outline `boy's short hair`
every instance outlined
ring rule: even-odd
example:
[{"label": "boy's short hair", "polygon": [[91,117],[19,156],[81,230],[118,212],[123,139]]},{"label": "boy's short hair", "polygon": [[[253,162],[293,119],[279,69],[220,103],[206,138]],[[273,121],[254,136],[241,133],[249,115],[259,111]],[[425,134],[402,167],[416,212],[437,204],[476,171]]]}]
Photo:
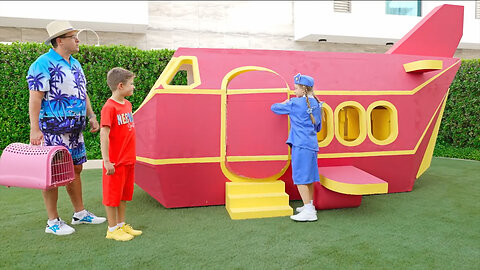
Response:
[{"label": "boy's short hair", "polygon": [[116,90],[118,86],[119,83],[125,83],[130,79],[135,77],[134,73],[130,71],[120,67],[115,67],[110,70],[107,74],[107,84],[111,90],[112,92]]}]

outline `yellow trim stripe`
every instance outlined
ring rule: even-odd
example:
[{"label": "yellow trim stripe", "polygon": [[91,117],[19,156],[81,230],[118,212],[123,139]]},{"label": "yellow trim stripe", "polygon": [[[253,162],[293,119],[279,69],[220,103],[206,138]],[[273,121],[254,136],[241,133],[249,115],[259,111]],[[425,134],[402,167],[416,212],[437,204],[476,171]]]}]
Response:
[{"label": "yellow trim stripe", "polygon": [[254,161],[259,161],[259,157],[261,157],[261,161],[288,161],[290,156],[286,155],[263,155],[261,156],[227,156],[226,158],[228,162],[235,162]]},{"label": "yellow trim stripe", "polygon": [[156,165],[177,164],[201,163],[216,163],[220,162],[220,157],[212,157],[190,158],[183,158],[161,159],[156,159],[148,158],[137,156],[135,160],[149,164]]},{"label": "yellow trim stripe", "polygon": [[[422,160],[421,164],[417,173],[416,178],[419,178],[430,166],[436,142],[440,126],[444,110],[446,105],[447,99],[447,97],[445,97],[442,107],[438,116],[428,144]],[[447,91],[447,95],[448,97],[448,93]]]}]

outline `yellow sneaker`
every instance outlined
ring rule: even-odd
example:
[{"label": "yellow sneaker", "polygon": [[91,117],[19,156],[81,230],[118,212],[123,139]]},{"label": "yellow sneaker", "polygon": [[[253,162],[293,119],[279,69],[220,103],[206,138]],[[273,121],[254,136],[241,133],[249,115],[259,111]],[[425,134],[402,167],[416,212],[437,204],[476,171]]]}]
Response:
[{"label": "yellow sneaker", "polygon": [[121,228],[122,230],[130,235],[134,236],[138,236],[142,234],[142,231],[140,230],[136,230],[131,227],[132,226],[128,224],[124,224]]},{"label": "yellow sneaker", "polygon": [[134,238],[133,237],[133,236],[127,233],[120,228],[116,228],[113,232],[111,232],[107,229],[106,239],[113,239],[119,241],[128,241]]}]

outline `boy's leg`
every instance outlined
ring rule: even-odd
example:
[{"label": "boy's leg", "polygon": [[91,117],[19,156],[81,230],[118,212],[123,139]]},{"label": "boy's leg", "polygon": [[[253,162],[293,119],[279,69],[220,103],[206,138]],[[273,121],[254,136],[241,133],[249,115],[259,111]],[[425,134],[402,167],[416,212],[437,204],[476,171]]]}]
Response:
[{"label": "boy's leg", "polygon": [[109,228],[110,227],[115,227],[117,224],[116,219],[117,221],[117,213],[118,207],[105,206],[106,211],[107,215],[107,220]]},{"label": "boy's leg", "polygon": [[49,221],[55,219],[59,217],[57,209],[58,193],[58,189],[57,187],[46,190],[42,190],[42,194],[44,201]]},{"label": "boy's leg", "polygon": [[107,239],[111,239],[119,241],[128,241],[134,238],[133,237],[133,236],[127,233],[117,226],[116,219],[117,221],[117,215],[119,208],[120,207],[116,207],[106,206],[105,207],[107,213],[108,227],[106,237]]},{"label": "boy's leg", "polygon": [[125,222],[126,203],[126,201],[122,201],[124,200],[120,201],[119,207],[117,209],[116,224],[123,223]]}]

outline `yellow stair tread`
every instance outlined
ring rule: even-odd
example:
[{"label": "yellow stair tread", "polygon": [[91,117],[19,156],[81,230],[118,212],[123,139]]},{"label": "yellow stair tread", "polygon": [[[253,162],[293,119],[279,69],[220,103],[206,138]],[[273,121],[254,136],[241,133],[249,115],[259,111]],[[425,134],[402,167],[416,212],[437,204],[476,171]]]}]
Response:
[{"label": "yellow stair tread", "polygon": [[271,206],[255,207],[237,208],[230,208],[230,211],[232,211],[232,213],[239,212],[254,212],[269,211],[273,211],[288,210],[293,209],[288,205],[284,205],[282,206]]},{"label": "yellow stair tread", "polygon": [[284,197],[289,195],[284,192],[281,192],[277,193],[260,193],[242,194],[228,194],[229,198],[233,199],[246,198],[250,198],[269,197]]}]

